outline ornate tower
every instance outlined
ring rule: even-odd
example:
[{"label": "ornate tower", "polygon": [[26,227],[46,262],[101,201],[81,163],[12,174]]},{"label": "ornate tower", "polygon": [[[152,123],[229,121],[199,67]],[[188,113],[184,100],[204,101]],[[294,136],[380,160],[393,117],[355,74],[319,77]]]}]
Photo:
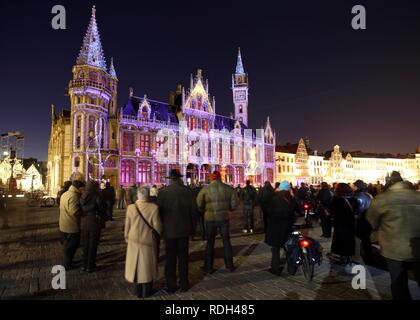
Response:
[{"label": "ornate tower", "polygon": [[82,177],[86,179],[101,179],[104,154],[110,149],[110,139],[117,133],[111,132],[108,118],[116,116],[117,98],[117,78],[113,62],[111,61],[110,70],[107,70],[106,61],[104,56],[96,19],[96,10],[94,5],[89,25],[77,60],[72,70],[73,77],[69,84],[69,93],[71,104],[71,171],[73,176]]},{"label": "ornate tower", "polygon": [[248,91],[249,87],[248,82],[248,75],[245,73],[242,61],[240,47],[238,53],[236,69],[235,73],[232,77],[232,81],[233,101],[235,110],[234,114],[236,120],[243,122],[248,127]]}]

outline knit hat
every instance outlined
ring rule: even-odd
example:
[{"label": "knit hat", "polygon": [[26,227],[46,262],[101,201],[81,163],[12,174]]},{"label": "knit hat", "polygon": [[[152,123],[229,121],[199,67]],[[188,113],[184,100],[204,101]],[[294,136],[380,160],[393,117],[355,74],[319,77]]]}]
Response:
[{"label": "knit hat", "polygon": [[286,181],[282,181],[279,186],[278,189],[280,191],[289,191],[290,189],[290,184],[289,182],[285,180]]}]

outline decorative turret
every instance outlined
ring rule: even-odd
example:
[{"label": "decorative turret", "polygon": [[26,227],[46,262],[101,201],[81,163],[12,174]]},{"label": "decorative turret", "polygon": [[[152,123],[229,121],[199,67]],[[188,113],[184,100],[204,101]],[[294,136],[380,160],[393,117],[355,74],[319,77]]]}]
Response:
[{"label": "decorative turret", "polygon": [[245,73],[242,60],[240,48],[238,48],[238,54],[237,61],[236,70],[235,74],[240,75],[244,75]]},{"label": "decorative turret", "polygon": [[118,80],[118,79],[115,69],[114,65],[113,58],[111,58],[110,68],[109,69],[109,73],[113,78]]},{"label": "decorative turret", "polygon": [[236,70],[234,75],[232,77],[232,84],[233,98],[235,119],[239,120],[241,122],[246,126],[248,126],[248,75],[245,73],[242,60],[240,48],[239,47],[238,52]]},{"label": "decorative turret", "polygon": [[93,5],[91,19],[85,36],[83,42],[79,55],[77,59],[77,65],[87,65],[100,68],[101,70],[106,71],[106,63],[103,51],[97,24],[96,19],[96,9]]}]

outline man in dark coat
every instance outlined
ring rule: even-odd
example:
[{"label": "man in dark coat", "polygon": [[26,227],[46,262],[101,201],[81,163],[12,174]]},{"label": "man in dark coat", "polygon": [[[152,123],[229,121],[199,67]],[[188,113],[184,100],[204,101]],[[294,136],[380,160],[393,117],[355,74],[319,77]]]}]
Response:
[{"label": "man in dark coat", "polygon": [[253,233],[254,229],[254,206],[257,199],[257,193],[255,189],[251,184],[249,180],[248,181],[247,179],[245,188],[242,190],[241,195],[241,199],[243,203],[244,226],[243,231],[245,233]]},{"label": "man in dark coat", "polygon": [[261,189],[258,194],[258,202],[261,207],[262,212],[263,216],[264,232],[265,234],[267,230],[267,218],[268,206],[270,203],[274,194],[274,190],[270,182],[266,181],[264,185]]},{"label": "man in dark coat", "polygon": [[113,221],[113,209],[115,201],[116,193],[115,195],[115,190],[111,185],[109,182],[107,182],[103,191],[102,189],[102,195],[104,200],[106,204],[106,212],[109,220]]},{"label": "man in dark coat", "polygon": [[107,207],[100,191],[100,187],[97,181],[92,180],[87,183],[86,188],[82,195],[80,200],[81,208],[83,212],[81,218],[81,228],[83,244],[83,270],[90,273],[96,270],[96,258],[97,250],[100,240],[101,231],[105,226],[105,222],[107,219],[106,211]]},{"label": "man in dark coat", "polygon": [[294,214],[298,209],[297,203],[290,193],[290,185],[287,181],[283,181],[273,196],[268,206],[267,225],[267,234],[266,232],[265,242],[272,247],[272,256],[270,272],[276,275],[280,275],[282,270],[280,262],[280,250],[290,237],[292,231],[294,220]]},{"label": "man in dark coat", "polygon": [[177,290],[176,266],[178,261],[178,269],[181,291],[186,291],[189,289],[188,270],[188,262],[189,238],[192,233],[193,194],[191,190],[185,185],[181,179],[182,176],[178,170],[171,170],[169,178],[171,182],[169,186],[163,189],[158,193],[157,202],[163,226],[163,234],[166,246],[166,257],[165,274],[167,286],[167,291],[172,293]]},{"label": "man in dark coat", "polygon": [[321,189],[318,193],[317,197],[318,207],[318,213],[321,223],[322,233],[321,237],[329,238],[331,237],[332,229],[331,211],[330,207],[333,199],[333,194],[330,189],[328,183],[322,181],[321,185]]}]

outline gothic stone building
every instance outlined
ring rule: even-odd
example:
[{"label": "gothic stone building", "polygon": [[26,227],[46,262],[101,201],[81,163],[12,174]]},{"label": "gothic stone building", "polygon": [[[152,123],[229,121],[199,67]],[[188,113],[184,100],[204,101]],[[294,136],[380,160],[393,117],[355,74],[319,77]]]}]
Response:
[{"label": "gothic stone building", "polygon": [[90,23],[78,57],[72,71],[72,79],[69,83],[70,111],[64,110],[57,114],[54,105],[52,109],[52,121],[48,155],[48,188],[51,193],[56,193],[64,181],[77,178],[87,180],[110,181],[113,186],[122,185],[127,187],[136,184],[165,184],[169,169],[178,168],[184,176],[185,181],[190,183],[207,182],[211,171],[219,169],[225,182],[231,184],[243,184],[246,179],[251,179],[255,184],[260,184],[267,180],[273,183],[275,178],[275,136],[268,118],[264,129],[252,130],[248,129],[248,76],[244,70],[240,50],[238,54],[236,70],[232,78],[234,114],[229,117],[216,114],[215,98],[210,96],[208,82],[204,79],[201,69],[191,79],[188,91],[180,85],[171,96],[168,103],[151,100],[147,96],[137,97],[130,88],[128,102],[121,108],[117,108],[117,92],[118,80],[112,59],[108,69],[106,65],[96,19],[96,11],[93,7]]}]

